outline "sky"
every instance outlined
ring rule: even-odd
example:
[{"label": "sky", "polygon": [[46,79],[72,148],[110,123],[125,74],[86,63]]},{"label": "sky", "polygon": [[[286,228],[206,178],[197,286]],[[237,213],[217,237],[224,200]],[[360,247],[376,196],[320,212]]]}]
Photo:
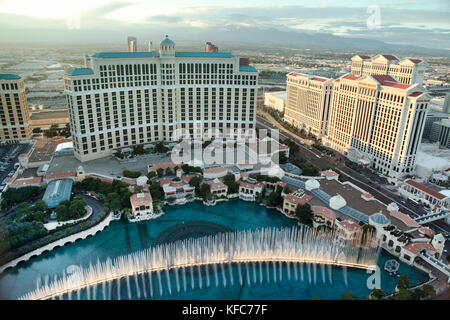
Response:
[{"label": "sky", "polygon": [[0,42],[21,42],[82,40],[99,42],[120,40],[126,35],[145,34],[161,37],[169,31],[186,40],[193,34],[220,32],[238,27],[259,30],[273,29],[286,32],[321,33],[339,36],[377,40],[393,44],[417,45],[430,48],[450,50],[450,0],[388,1],[342,0],[338,1],[280,0],[208,0],[160,0],[156,1],[132,0],[80,0],[72,1],[50,0],[0,0]]}]

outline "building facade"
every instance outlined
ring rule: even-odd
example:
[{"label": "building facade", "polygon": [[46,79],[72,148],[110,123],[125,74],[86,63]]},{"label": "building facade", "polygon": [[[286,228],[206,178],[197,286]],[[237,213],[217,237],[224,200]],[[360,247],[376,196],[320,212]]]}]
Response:
[{"label": "building facade", "polygon": [[413,85],[402,84],[389,75],[368,75],[361,77],[346,75],[336,80],[334,84],[331,112],[329,122],[328,135],[324,140],[324,144],[352,158],[351,160],[358,161],[362,159],[374,168],[391,177],[401,177],[415,171],[416,154],[422,137],[424,124],[428,109],[429,97],[423,88],[417,84]]},{"label": "building facade", "polygon": [[432,124],[430,132],[429,137],[430,142],[439,142],[439,146],[442,148],[450,148],[450,118],[446,118],[448,119],[442,119],[433,123]]},{"label": "building facade", "polygon": [[287,76],[287,94],[284,117],[284,120],[295,127],[303,129],[307,132],[319,137],[323,136],[327,134],[328,121],[332,95],[333,85],[334,80],[327,78],[297,73],[289,73]]},{"label": "building facade", "polygon": [[286,91],[280,91],[278,92],[266,92],[264,95],[264,105],[271,108],[283,113],[285,109],[286,95]]},{"label": "building facade", "polygon": [[175,141],[179,138],[172,135],[176,129],[182,130],[197,138],[202,136],[205,129],[213,130],[218,129],[230,136],[243,131],[253,130],[256,122],[256,96],[258,73],[254,67],[240,65],[238,57],[226,52],[181,52],[175,50],[175,43],[167,37],[160,43],[159,51],[143,52],[109,52],[97,53],[89,57],[85,68],[74,69],[65,74],[65,91],[67,96],[72,137],[74,142],[75,156],[81,161],[85,161],[111,155],[114,149],[159,141]]},{"label": "building facade", "polygon": [[29,125],[30,117],[25,90],[24,83],[21,77],[14,74],[0,74],[0,143],[20,141],[30,139],[32,131]]},{"label": "building facade", "polygon": [[387,55],[379,54],[372,57],[363,55],[357,55],[351,58],[351,74],[359,77],[369,75],[389,75],[395,77],[400,82],[404,84],[413,84],[417,83],[422,85],[425,71],[428,64],[424,61],[420,59],[404,59],[400,61],[398,58],[392,55]]}]

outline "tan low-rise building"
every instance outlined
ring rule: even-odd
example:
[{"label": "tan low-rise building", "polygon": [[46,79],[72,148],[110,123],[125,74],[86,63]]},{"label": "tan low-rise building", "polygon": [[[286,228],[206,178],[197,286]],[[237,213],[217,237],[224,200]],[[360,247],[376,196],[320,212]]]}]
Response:
[{"label": "tan low-rise building", "polygon": [[131,219],[140,220],[146,220],[151,218],[155,216],[154,214],[153,203],[151,195],[149,192],[142,192],[140,193],[134,194],[130,197],[131,209]]},{"label": "tan low-rise building", "polygon": [[283,202],[283,212],[287,214],[294,215],[295,215],[295,211],[298,205],[303,205],[307,203],[312,199],[312,195],[307,195],[303,189],[298,189],[286,195],[285,196]]},{"label": "tan low-rise building", "polygon": [[227,196],[228,190],[228,186],[225,184],[219,179],[213,179],[215,180],[204,181],[203,183],[209,184],[211,188],[210,193],[218,197],[225,196]]}]

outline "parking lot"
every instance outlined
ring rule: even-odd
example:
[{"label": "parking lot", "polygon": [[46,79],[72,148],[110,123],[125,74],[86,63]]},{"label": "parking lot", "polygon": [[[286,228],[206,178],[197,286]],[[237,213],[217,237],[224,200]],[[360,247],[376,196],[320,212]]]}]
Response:
[{"label": "parking lot", "polygon": [[0,192],[2,192],[5,186],[6,179],[14,174],[15,170],[14,168],[16,163],[18,162],[18,156],[23,153],[25,153],[31,148],[31,144],[21,144],[6,144],[0,146]]}]

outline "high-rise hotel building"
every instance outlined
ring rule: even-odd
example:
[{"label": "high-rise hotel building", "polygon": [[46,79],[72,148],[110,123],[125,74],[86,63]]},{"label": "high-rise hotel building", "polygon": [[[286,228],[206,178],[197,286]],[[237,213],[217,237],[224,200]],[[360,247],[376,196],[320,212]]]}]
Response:
[{"label": "high-rise hotel building", "polygon": [[0,74],[0,143],[19,141],[29,139],[31,136],[31,130],[29,123],[30,118],[23,79],[19,76],[14,74]]},{"label": "high-rise hotel building", "polygon": [[359,160],[366,159],[371,166],[385,174],[392,177],[400,177],[414,172],[415,167],[416,153],[421,140],[429,101],[429,97],[421,86],[417,84],[410,85],[401,83],[391,76],[387,75],[368,75],[360,77],[348,74],[336,80],[334,84],[328,135],[324,143],[332,148]]},{"label": "high-rise hotel building", "polygon": [[284,113],[284,120],[293,126],[304,130],[308,133],[313,134],[319,138],[327,134],[328,119],[331,101],[333,85],[334,80],[327,78],[292,72],[287,75],[287,90],[286,103]]},{"label": "high-rise hotel building", "polygon": [[256,121],[256,101],[258,73],[254,67],[241,65],[239,57],[226,52],[187,52],[175,50],[175,43],[167,37],[161,41],[158,51],[140,52],[107,52],[97,53],[87,58],[85,68],[71,69],[64,77],[75,156],[81,161],[85,161],[111,155],[114,150],[124,147],[160,141],[171,141],[175,129],[189,130],[190,135],[196,137],[206,129],[218,129],[229,134],[239,130],[254,129]]},{"label": "high-rise hotel building", "polygon": [[398,58],[393,55],[388,55],[378,54],[373,57],[362,55],[355,55],[351,60],[351,74],[355,76],[376,75],[390,75],[394,77],[403,84],[413,84],[417,83],[422,85],[425,71],[428,64],[423,60],[419,59],[404,59],[400,61]]}]

